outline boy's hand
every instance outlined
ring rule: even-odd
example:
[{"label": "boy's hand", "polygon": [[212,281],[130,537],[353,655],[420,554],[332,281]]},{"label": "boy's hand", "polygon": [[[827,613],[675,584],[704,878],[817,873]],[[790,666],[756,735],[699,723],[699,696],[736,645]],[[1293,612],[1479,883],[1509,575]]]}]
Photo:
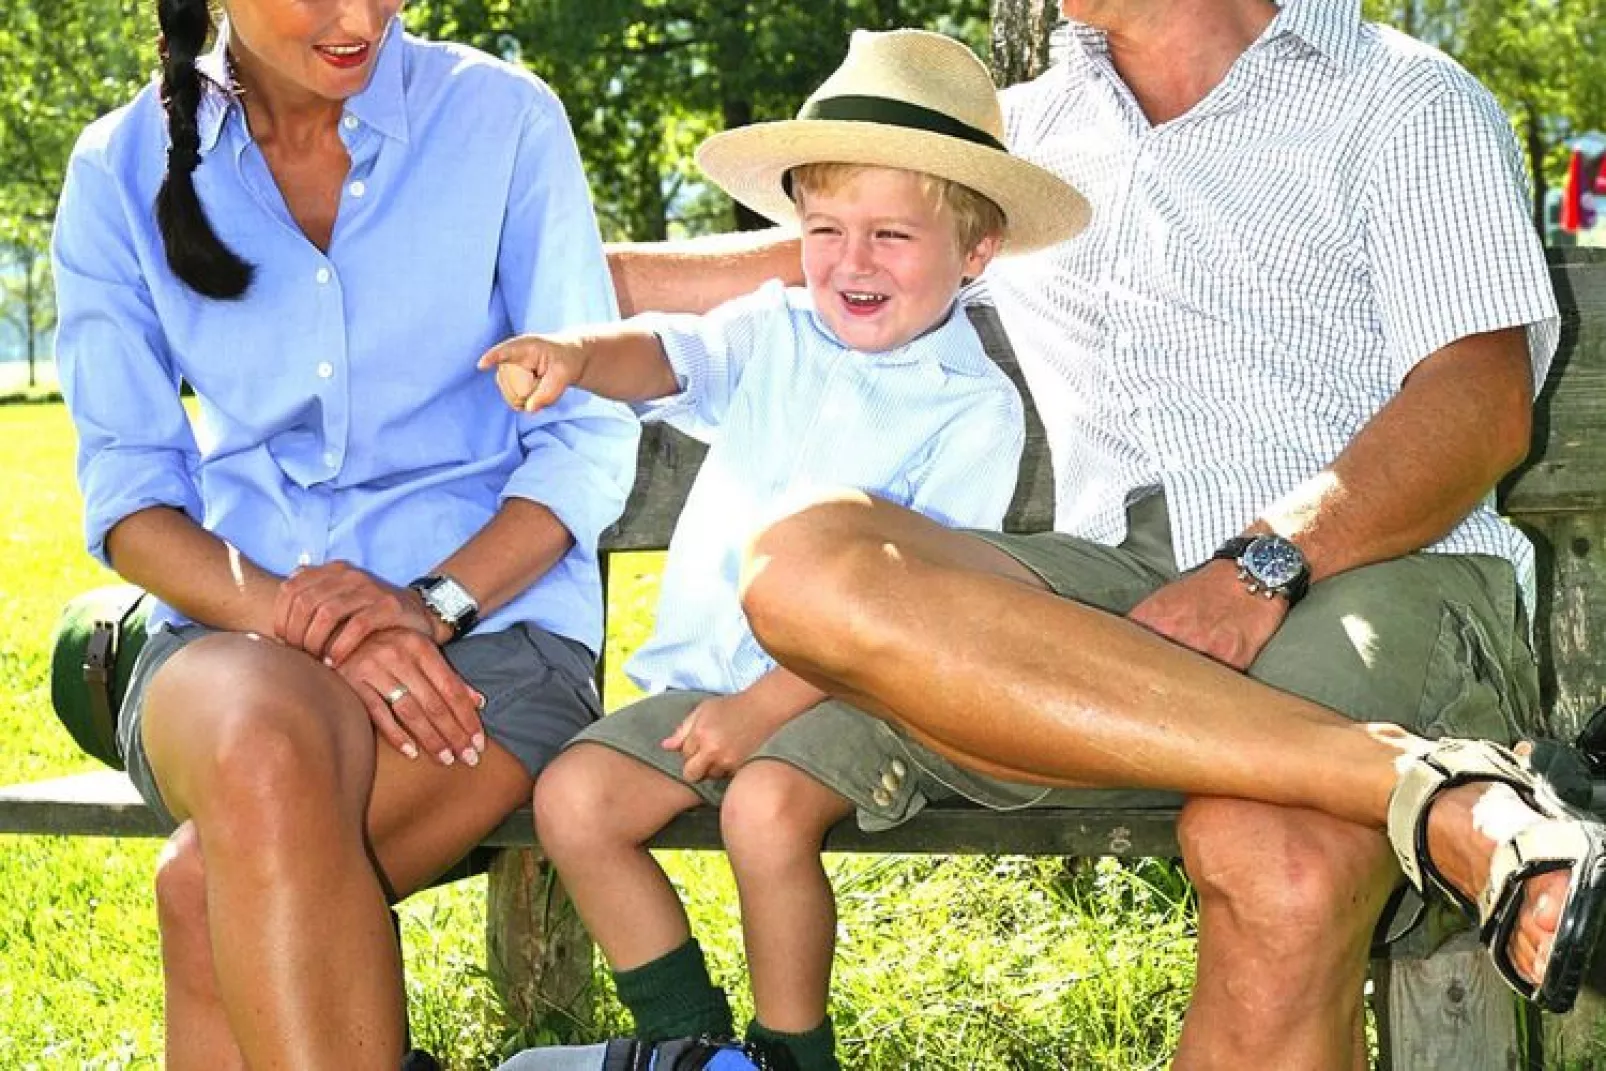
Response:
[{"label": "boy's hand", "polygon": [[496,369],[497,385],[505,401],[514,409],[532,413],[554,404],[566,389],[581,379],[588,360],[584,346],[575,340],[561,336],[524,335],[504,341],[488,351],[478,360],[477,367],[482,370]]},{"label": "boy's hand", "polygon": [[729,696],[712,697],[698,704],[673,734],[661,743],[664,748],[681,752],[684,761],[683,776],[690,782],[730,777],[780,725],[798,712],[785,708],[777,709],[755,698],[750,690]]}]

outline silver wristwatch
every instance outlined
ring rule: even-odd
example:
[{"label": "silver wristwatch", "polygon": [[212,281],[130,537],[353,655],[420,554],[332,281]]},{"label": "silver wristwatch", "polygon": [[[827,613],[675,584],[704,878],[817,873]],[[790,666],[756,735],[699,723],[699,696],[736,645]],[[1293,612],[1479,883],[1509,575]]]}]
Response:
[{"label": "silver wristwatch", "polygon": [[451,640],[459,639],[473,629],[477,623],[479,606],[474,597],[453,577],[442,575],[428,575],[412,581],[408,586],[419,593],[426,607],[437,617],[447,625],[451,632]]}]

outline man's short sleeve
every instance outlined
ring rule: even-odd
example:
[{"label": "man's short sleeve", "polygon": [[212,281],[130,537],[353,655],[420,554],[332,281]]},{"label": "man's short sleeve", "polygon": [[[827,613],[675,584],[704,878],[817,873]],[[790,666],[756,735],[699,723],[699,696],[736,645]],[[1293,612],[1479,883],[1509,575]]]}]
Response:
[{"label": "man's short sleeve", "polygon": [[1413,108],[1385,142],[1369,174],[1365,205],[1369,259],[1385,333],[1401,380],[1417,363],[1450,343],[1473,334],[1519,326],[1527,328],[1536,391],[1543,380],[1558,339],[1558,315],[1541,243],[1531,218],[1531,199],[1522,161],[1510,123],[1492,96],[1460,71],[1445,77],[1428,100]]}]

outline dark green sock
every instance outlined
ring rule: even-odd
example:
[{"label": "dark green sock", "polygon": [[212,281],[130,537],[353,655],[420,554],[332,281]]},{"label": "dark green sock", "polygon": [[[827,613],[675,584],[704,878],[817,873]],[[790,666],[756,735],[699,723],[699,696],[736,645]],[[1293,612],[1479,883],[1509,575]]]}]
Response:
[{"label": "dark green sock", "polygon": [[841,1071],[836,1057],[834,1027],[828,1016],[819,1026],[800,1034],[790,1034],[771,1030],[755,1019],[748,1025],[747,1040],[761,1045],[778,1046],[787,1050],[797,1065],[798,1071]]},{"label": "dark green sock", "polygon": [[621,1001],[634,1017],[637,1037],[649,1042],[696,1035],[732,1036],[734,1031],[732,1014],[724,991],[712,984],[703,953],[695,939],[691,939],[679,948],[638,968],[613,973],[617,992]]}]

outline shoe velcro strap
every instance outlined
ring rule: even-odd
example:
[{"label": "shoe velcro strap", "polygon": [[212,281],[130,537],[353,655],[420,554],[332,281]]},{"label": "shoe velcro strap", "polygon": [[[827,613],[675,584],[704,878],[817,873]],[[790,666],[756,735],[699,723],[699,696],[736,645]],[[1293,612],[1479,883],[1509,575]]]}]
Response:
[{"label": "shoe velcro strap", "polygon": [[1534,779],[1515,756],[1505,748],[1483,741],[1449,739],[1438,742],[1430,751],[1408,762],[1396,783],[1388,804],[1387,833],[1402,871],[1416,890],[1425,891],[1425,879],[1430,879],[1456,903],[1471,914],[1476,905],[1442,879],[1428,857],[1426,812],[1433,799],[1446,789],[1474,781],[1507,783],[1526,797],[1532,795]]},{"label": "shoe velcro strap", "polygon": [[1579,861],[1587,858],[1591,847],[1590,838],[1578,822],[1548,820],[1536,822],[1521,829],[1505,842],[1498,845],[1491,857],[1488,882],[1480,895],[1478,904],[1480,928],[1486,932],[1507,900],[1518,893],[1520,885],[1537,871],[1548,869],[1572,869]]}]

